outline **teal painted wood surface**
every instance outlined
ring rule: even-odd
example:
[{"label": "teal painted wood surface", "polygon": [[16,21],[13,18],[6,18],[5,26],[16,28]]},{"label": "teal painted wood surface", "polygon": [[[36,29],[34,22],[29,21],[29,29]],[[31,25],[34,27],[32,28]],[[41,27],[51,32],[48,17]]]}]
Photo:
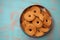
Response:
[{"label": "teal painted wood surface", "polygon": [[[60,0],[0,0],[0,40],[60,40]],[[35,4],[44,6],[44,7],[48,9],[52,16],[53,20],[53,27],[52,25],[53,28],[50,33],[49,33],[43,37],[39,38],[33,38],[26,35],[22,30],[20,26],[19,21],[21,14],[25,8],[26,8],[32,5],[36,5]]]}]

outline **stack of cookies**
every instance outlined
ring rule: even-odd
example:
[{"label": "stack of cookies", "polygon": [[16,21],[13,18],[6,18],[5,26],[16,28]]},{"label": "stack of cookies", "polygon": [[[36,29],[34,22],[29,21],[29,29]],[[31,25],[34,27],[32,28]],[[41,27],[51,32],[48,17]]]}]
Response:
[{"label": "stack of cookies", "polygon": [[39,5],[33,5],[29,7],[24,10],[21,16],[20,21],[21,26],[24,32],[28,35],[34,37],[40,37],[44,35],[50,31],[52,23],[52,19],[50,14],[47,9]]}]

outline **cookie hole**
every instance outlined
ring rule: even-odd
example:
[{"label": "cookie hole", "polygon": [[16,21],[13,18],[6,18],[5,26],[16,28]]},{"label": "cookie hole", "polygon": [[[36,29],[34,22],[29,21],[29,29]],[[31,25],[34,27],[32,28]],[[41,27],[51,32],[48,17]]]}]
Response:
[{"label": "cookie hole", "polygon": [[40,32],[40,30],[36,30],[39,32]]},{"label": "cookie hole", "polygon": [[29,31],[32,31],[32,29],[29,29]]},{"label": "cookie hole", "polygon": [[34,10],[34,13],[36,13],[36,10]]},{"label": "cookie hole", "polygon": [[41,26],[44,28],[45,28],[45,26]]},{"label": "cookie hole", "polygon": [[43,15],[44,17],[44,14]]},{"label": "cookie hole", "polygon": [[36,22],[39,23],[39,21]]},{"label": "cookie hole", "polygon": [[44,16],[44,13],[41,14]]},{"label": "cookie hole", "polygon": [[31,17],[31,15],[28,16]]},{"label": "cookie hole", "polygon": [[29,22],[32,23],[32,21]]},{"label": "cookie hole", "polygon": [[45,21],[48,22],[48,20]]}]

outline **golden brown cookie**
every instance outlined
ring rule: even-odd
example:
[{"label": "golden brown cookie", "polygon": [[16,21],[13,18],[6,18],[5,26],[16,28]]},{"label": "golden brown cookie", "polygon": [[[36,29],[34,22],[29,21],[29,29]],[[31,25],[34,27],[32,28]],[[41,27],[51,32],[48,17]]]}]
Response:
[{"label": "golden brown cookie", "polygon": [[43,23],[42,25],[41,19],[40,21],[37,17],[33,22],[33,23],[37,28],[42,27]]},{"label": "golden brown cookie", "polygon": [[40,8],[37,6],[32,6],[30,9],[32,13],[36,16],[38,16],[40,13]]},{"label": "golden brown cookie", "polygon": [[23,20],[21,24],[24,29],[27,25],[28,23],[25,19],[24,22]]},{"label": "golden brown cookie", "polygon": [[43,15],[41,13],[41,9],[37,6],[33,6],[32,8],[31,6],[31,11],[33,14],[34,15],[38,17],[39,17],[40,20],[43,21]]},{"label": "golden brown cookie", "polygon": [[29,36],[33,36],[34,35],[36,31],[36,27],[32,24],[28,24],[25,29],[26,34],[31,35]]},{"label": "golden brown cookie", "polygon": [[32,14],[33,13],[29,11],[25,13],[24,16],[25,20],[30,21],[31,21],[36,17]]},{"label": "golden brown cookie", "polygon": [[41,21],[43,21],[43,17],[44,18],[42,14],[39,14],[38,16]]},{"label": "golden brown cookie", "polygon": [[44,32],[43,32],[39,30],[38,29],[35,35],[36,37],[40,37],[44,35]]},{"label": "golden brown cookie", "polygon": [[40,31],[45,32],[47,32],[51,29],[49,28],[40,28]]},{"label": "golden brown cookie", "polygon": [[44,8],[43,8],[41,13],[43,13],[41,14],[45,17],[46,16],[50,17],[51,16],[48,11]]},{"label": "golden brown cookie", "polygon": [[49,27],[52,23],[51,17],[45,16],[44,15],[44,19],[43,24]]}]

